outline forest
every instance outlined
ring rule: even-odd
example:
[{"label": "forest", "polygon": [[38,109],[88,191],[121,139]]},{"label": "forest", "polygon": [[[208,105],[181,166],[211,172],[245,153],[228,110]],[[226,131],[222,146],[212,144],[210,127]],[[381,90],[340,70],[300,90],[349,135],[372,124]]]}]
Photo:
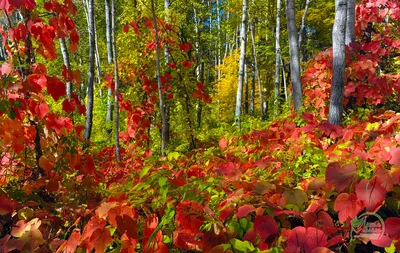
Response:
[{"label": "forest", "polygon": [[256,253],[400,252],[400,2],[396,0],[24,0],[0,0],[0,253],[63,253],[85,252],[160,253],[169,252]]}]

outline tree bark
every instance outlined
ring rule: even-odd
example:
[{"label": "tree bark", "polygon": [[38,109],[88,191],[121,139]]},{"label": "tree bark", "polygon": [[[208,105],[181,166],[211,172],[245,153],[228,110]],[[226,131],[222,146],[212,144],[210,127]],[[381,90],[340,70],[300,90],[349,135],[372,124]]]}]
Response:
[{"label": "tree bark", "polygon": [[161,117],[162,124],[161,141],[161,152],[162,156],[165,156],[166,145],[167,127],[167,121],[166,116],[164,111],[163,98],[162,91],[160,74],[161,70],[160,65],[160,56],[159,41],[158,32],[157,19],[155,9],[155,5],[154,0],[151,0],[151,7],[153,19],[153,24],[155,32],[156,55],[156,72],[158,88],[159,98],[159,106]]},{"label": "tree bark", "polygon": [[114,93],[115,111],[115,119],[114,125],[115,139],[116,157],[118,162],[121,161],[120,147],[119,136],[119,97],[118,99],[119,91],[119,73],[118,68],[116,39],[115,28],[115,5],[114,0],[111,0],[111,20],[112,42],[113,55],[114,63],[114,77],[115,89]]},{"label": "tree bark", "polygon": [[[250,115],[253,116],[254,116],[255,100],[255,91],[256,75],[256,71],[257,70],[253,69],[252,74],[252,81],[250,97]],[[262,109],[262,99],[260,102],[260,109]],[[262,94],[260,90],[261,96],[262,98]],[[262,119],[264,118],[262,115]],[[262,110],[261,110],[262,112],[264,111]]]},{"label": "tree bark", "polygon": [[[107,56],[108,64],[112,64],[113,62],[113,54],[112,39],[111,28],[112,24],[111,19],[111,7],[110,0],[105,0],[105,6],[106,28],[106,36],[107,52]],[[107,107],[106,122],[106,126],[109,126],[109,122],[111,122],[113,117],[113,113],[112,94],[112,88],[110,87],[108,88],[107,101]],[[106,127],[106,134],[110,135],[112,132],[112,128],[108,127]]]},{"label": "tree bark", "polygon": [[246,55],[246,47],[247,33],[246,35],[247,29],[247,0],[243,0],[242,22],[240,33],[241,44],[240,51],[239,73],[238,82],[238,86],[236,100],[235,116],[237,124],[237,125],[240,129],[241,126],[241,113],[242,99],[243,83],[245,67]]},{"label": "tree bark", "polygon": [[[265,119],[264,110],[262,109],[263,99],[261,82],[258,65],[257,53],[255,41],[255,26],[254,19],[251,23],[250,21],[250,28],[252,43],[252,50],[254,66],[254,77],[257,78],[257,82],[259,91],[259,97],[260,107],[261,119],[263,120]],[[254,100],[253,102],[253,114],[251,115],[254,115]],[[253,91],[252,95],[254,95],[255,91],[253,88],[252,93]],[[254,99],[254,97],[252,97],[253,101]],[[253,3],[254,5],[254,0]]]},{"label": "tree bark", "polygon": [[295,16],[295,11],[294,0],[287,0],[287,12],[289,40],[290,56],[291,79],[293,88],[294,108],[297,112],[301,109],[302,103],[302,85],[300,75],[300,70],[299,51],[297,33],[296,23]]},{"label": "tree bark", "polygon": [[86,127],[85,131],[84,136],[86,140],[90,140],[91,135],[92,131],[93,116],[94,96],[94,72],[95,50],[95,45],[94,22],[94,0],[88,0],[88,15],[89,37],[89,51],[88,70],[88,74],[87,95],[88,99],[86,107]]},{"label": "tree bark", "polygon": [[[59,39],[61,52],[63,59],[64,64],[66,67],[66,69],[70,71],[71,70],[69,56],[65,38],[61,38]],[[72,84],[71,82],[67,82],[66,85],[66,90],[67,98],[71,98],[72,92]]]},{"label": "tree bark", "polygon": [[299,34],[299,48],[301,52],[301,48],[303,41],[302,41],[303,39],[303,35],[305,27],[305,19],[311,0],[306,0],[306,3],[305,8],[303,13],[302,18]]},{"label": "tree bark", "polygon": [[275,58],[276,56],[275,63],[275,71],[274,82],[275,86],[274,99],[275,110],[277,113],[278,109],[278,102],[280,87],[280,82],[279,78],[280,74],[280,57],[281,59],[280,52],[280,18],[281,4],[281,0],[277,0],[277,12],[276,21],[275,42],[275,49],[276,53]]},{"label": "tree bark", "polygon": [[244,109],[246,114],[250,113],[249,112],[249,86],[248,77],[247,68],[247,64],[245,64],[244,82],[245,84],[245,94]]},{"label": "tree bark", "polygon": [[331,95],[330,99],[329,118],[329,123],[337,125],[341,125],[342,121],[343,107],[343,102],[345,78],[345,42],[347,7],[347,0],[335,0],[335,18],[332,35],[333,45],[333,63],[332,86]]},{"label": "tree bark", "polygon": [[352,42],[356,41],[355,40],[355,0],[347,0],[347,8],[346,27],[346,31],[345,44],[348,45]]}]

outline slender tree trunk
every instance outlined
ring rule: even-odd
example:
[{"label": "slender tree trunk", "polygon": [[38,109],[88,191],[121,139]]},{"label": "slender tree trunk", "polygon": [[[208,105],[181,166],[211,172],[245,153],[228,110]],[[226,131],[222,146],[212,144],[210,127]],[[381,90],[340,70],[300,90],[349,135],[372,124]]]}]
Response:
[{"label": "slender tree trunk", "polygon": [[244,82],[245,84],[245,98],[244,105],[245,113],[248,114],[249,112],[249,86],[248,77],[247,68],[247,64],[245,64]]},{"label": "slender tree trunk", "polygon": [[240,33],[241,43],[240,54],[239,71],[238,86],[236,100],[236,104],[235,115],[237,124],[240,129],[241,126],[241,113],[242,97],[243,83],[245,67],[246,55],[246,47],[247,33],[246,35],[247,29],[247,0],[243,0],[242,24]]},{"label": "slender tree trunk", "polygon": [[[255,26],[254,19],[251,23],[250,21],[250,28],[252,43],[252,50],[254,66],[254,74],[257,79],[257,81],[259,92],[259,99],[260,107],[261,119],[264,120],[265,118],[264,111],[262,107],[263,101],[263,93],[262,89],[260,76],[259,71],[258,63],[256,46],[255,41]],[[254,107],[253,110],[253,114],[251,115],[254,115]],[[253,6],[254,4],[254,0],[253,1]]]},{"label": "slender tree trunk", "polygon": [[355,0],[347,0],[347,10],[346,27],[346,31],[345,44],[348,45],[352,42],[355,41]]},{"label": "slender tree trunk", "polygon": [[120,149],[119,134],[119,97],[118,99],[119,91],[119,77],[117,52],[115,28],[115,5],[114,0],[111,0],[111,19],[112,43],[113,54],[114,64],[114,75],[115,89],[114,93],[115,109],[115,120],[114,125],[115,131],[114,129],[115,135],[115,143],[117,162],[121,161]]},{"label": "slender tree trunk", "polygon": [[162,156],[165,156],[166,144],[167,127],[167,123],[166,116],[164,111],[163,98],[162,91],[160,74],[161,70],[160,65],[160,58],[159,39],[158,34],[157,19],[155,9],[155,5],[154,0],[151,0],[151,7],[153,19],[153,23],[155,32],[156,56],[156,71],[158,88],[159,96],[159,105],[161,117],[162,124],[161,141],[161,150]]},{"label": "slender tree trunk", "polygon": [[[171,112],[170,107],[170,103],[168,100],[168,93],[165,91],[163,95],[163,99],[164,105],[163,103],[164,112],[166,120],[165,140],[166,146],[170,141],[170,114]],[[168,24],[168,13],[170,6],[171,5],[170,0],[164,0],[164,9],[167,13],[167,16],[165,16],[165,19]],[[164,50],[164,55],[166,63],[169,61],[169,46],[167,43],[166,46]]]},{"label": "slender tree trunk", "polygon": [[280,57],[280,60],[282,68],[282,76],[284,88],[285,96],[285,101],[290,104],[288,97],[287,85],[286,81],[285,70],[285,65],[282,59],[282,57]]},{"label": "slender tree trunk", "polygon": [[280,18],[281,4],[281,0],[277,0],[277,12],[276,21],[275,42],[275,52],[276,50],[275,59],[276,57],[275,64],[275,74],[274,79],[275,89],[274,96],[275,112],[278,112],[278,102],[280,87],[280,82],[279,78],[280,70],[280,57],[281,59],[280,50]]},{"label": "slender tree trunk", "polygon": [[305,19],[311,0],[306,0],[306,3],[305,8],[303,13],[302,18],[299,34],[299,43],[298,41],[300,51],[301,51],[301,47],[303,42],[302,39],[303,41],[303,35],[305,27]]},{"label": "slender tree trunk", "polygon": [[[110,0],[105,0],[105,6],[106,28],[106,36],[107,52],[107,56],[108,64],[112,64],[113,62],[113,52],[111,28],[112,24],[111,19],[111,7]],[[107,104],[106,125],[106,134],[110,135],[112,133],[112,129],[109,122],[111,122],[113,117],[113,113],[112,92],[112,88],[110,87],[108,88],[107,97]]]},{"label": "slender tree trunk", "polygon": [[[216,19],[217,25],[217,65],[220,66],[221,64],[221,45],[220,41],[221,25],[220,8],[220,1],[218,0],[216,0],[217,8],[217,15]],[[220,81],[221,77],[221,70],[218,68],[217,78],[218,82]]]},{"label": "slender tree trunk", "polygon": [[91,135],[92,131],[93,116],[94,96],[94,72],[95,50],[95,45],[94,22],[94,0],[88,0],[88,13],[89,35],[89,51],[88,70],[88,74],[87,95],[88,99],[86,107],[86,127],[85,131],[84,136],[86,140],[90,140]]},{"label": "slender tree trunk", "polygon": [[[254,116],[255,100],[255,90],[256,76],[256,72],[255,67],[252,72],[252,83],[251,87],[250,102],[250,115],[253,116]],[[260,106],[260,110],[263,111],[262,108],[262,101],[259,102],[261,102]],[[261,91],[260,92],[261,94]]]},{"label": "slender tree trunk", "polygon": [[[69,71],[71,70],[69,56],[65,38],[60,38],[59,41],[64,64]],[[71,82],[67,82],[66,89],[66,93],[68,98],[71,98],[72,92],[72,86]]]},{"label": "slender tree trunk", "polygon": [[289,38],[290,56],[291,81],[292,81],[294,101],[294,108],[297,112],[301,109],[302,103],[302,85],[300,75],[300,70],[299,51],[297,33],[296,23],[295,16],[295,11],[294,0],[287,0],[287,18]]},{"label": "slender tree trunk", "polygon": [[330,99],[329,118],[329,123],[337,125],[341,125],[342,121],[344,88],[345,80],[345,46],[346,20],[347,4],[347,0],[335,0],[335,18],[332,35],[333,43],[333,63],[332,86],[331,95]]}]

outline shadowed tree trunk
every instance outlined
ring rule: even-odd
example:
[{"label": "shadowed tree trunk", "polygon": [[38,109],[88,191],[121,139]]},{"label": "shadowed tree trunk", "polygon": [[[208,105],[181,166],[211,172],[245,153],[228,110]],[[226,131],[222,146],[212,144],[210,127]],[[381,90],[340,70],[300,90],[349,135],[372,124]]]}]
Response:
[{"label": "shadowed tree trunk", "polygon": [[[256,71],[257,70],[253,69],[252,74],[252,81],[250,97],[250,115],[253,116],[254,116],[255,100],[255,89],[256,75]],[[262,105],[262,100],[260,104],[261,105]],[[260,93],[262,94],[261,91]],[[261,106],[260,107],[261,110]],[[262,117],[263,119],[263,116]]]},{"label": "shadowed tree trunk", "polygon": [[280,74],[280,57],[281,59],[280,50],[280,18],[281,4],[281,0],[277,0],[277,11],[276,22],[275,43],[275,52],[276,50],[275,57],[275,74],[274,79],[275,89],[274,96],[275,112],[277,115],[278,109],[278,100],[280,88],[280,82],[279,78]]},{"label": "shadowed tree trunk", "polygon": [[155,5],[154,0],[151,0],[151,7],[153,19],[153,24],[155,32],[156,56],[156,72],[158,88],[159,98],[159,106],[161,117],[162,124],[161,139],[161,150],[162,156],[165,156],[166,145],[167,127],[167,121],[164,109],[161,83],[160,72],[161,72],[160,67],[160,56],[159,41],[158,32],[157,19],[155,9]]},{"label": "shadowed tree trunk", "polygon": [[241,114],[242,96],[243,86],[244,76],[245,66],[246,54],[247,26],[247,0],[243,0],[242,22],[240,33],[241,44],[240,51],[239,73],[238,84],[237,94],[236,99],[236,103],[235,114],[237,125],[240,129],[241,123]]},{"label": "shadowed tree trunk", "polygon": [[311,0],[306,0],[306,3],[305,8],[303,13],[302,18],[299,34],[299,48],[301,52],[301,48],[303,41],[303,35],[305,27],[305,19]]},{"label": "shadowed tree trunk", "polygon": [[93,117],[94,95],[94,79],[95,49],[95,45],[94,22],[94,0],[88,0],[88,15],[89,37],[89,48],[88,71],[87,95],[88,100],[86,106],[86,127],[85,131],[84,136],[86,140],[90,140],[91,135],[92,131]]},{"label": "shadowed tree trunk", "polygon": [[345,44],[348,45],[355,40],[355,0],[347,0],[347,8],[346,27],[346,31]]},{"label": "shadowed tree trunk", "polygon": [[[259,99],[260,107],[261,119],[264,120],[265,118],[264,111],[262,108],[263,100],[261,82],[258,65],[257,53],[255,41],[255,23],[254,18],[253,20],[250,24],[250,28],[252,43],[252,49],[254,69],[253,74],[254,74],[254,78],[257,78],[257,82],[259,91]],[[252,90],[252,99],[254,100],[255,88],[255,86]],[[254,115],[254,101],[253,102],[253,113],[250,115]],[[253,78],[253,82],[255,82],[255,81]],[[253,1],[253,6],[254,4],[254,0]],[[256,83],[252,83],[252,85],[254,84]]]},{"label": "shadowed tree trunk", "polygon": [[[69,56],[65,38],[61,38],[59,39],[60,45],[60,47],[63,59],[64,65],[66,66],[67,70],[71,70]],[[71,82],[67,82],[66,85],[66,93],[68,98],[71,98],[72,92],[72,86]]]},{"label": "shadowed tree trunk", "polygon": [[332,88],[330,100],[329,115],[329,123],[337,125],[341,125],[342,121],[343,107],[343,102],[345,78],[345,42],[346,24],[347,0],[335,0],[335,18],[332,35],[333,45],[333,63],[332,84]]},{"label": "shadowed tree trunk", "polygon": [[[107,59],[109,64],[112,64],[113,60],[112,40],[111,29],[111,11],[110,0],[105,0],[105,6],[106,28],[106,33],[107,55]],[[106,130],[107,135],[111,134],[112,130],[112,129],[109,122],[111,122],[113,117],[113,113],[112,94],[112,88],[110,87],[108,88],[107,97],[107,107],[106,122],[106,126],[108,126]]]},{"label": "shadowed tree trunk", "polygon": [[118,68],[116,39],[115,28],[115,7],[114,0],[111,0],[111,20],[112,42],[112,47],[114,63],[114,75],[115,89],[114,93],[115,111],[115,123],[114,121],[115,143],[117,161],[121,161],[120,149],[119,136],[119,100],[118,96],[119,92],[119,75]]},{"label": "shadowed tree trunk", "polygon": [[296,23],[295,16],[295,11],[294,0],[287,0],[287,18],[289,38],[290,58],[291,82],[292,80],[294,103],[294,108],[297,112],[301,109],[302,103],[302,87],[300,75],[300,70],[299,51],[297,33]]}]

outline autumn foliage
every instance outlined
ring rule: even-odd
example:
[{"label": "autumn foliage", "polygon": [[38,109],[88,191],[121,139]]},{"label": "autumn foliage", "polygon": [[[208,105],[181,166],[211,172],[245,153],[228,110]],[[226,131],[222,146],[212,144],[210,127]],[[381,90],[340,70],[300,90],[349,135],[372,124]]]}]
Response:
[{"label": "autumn foliage", "polygon": [[[301,114],[291,113],[285,118],[272,121],[267,128],[239,136],[224,136],[207,148],[199,148],[184,155],[172,152],[161,158],[142,147],[148,139],[147,131],[158,123],[152,120],[157,111],[157,87],[150,68],[133,69],[127,64],[122,67],[122,80],[136,89],[145,99],[133,102],[121,95],[121,110],[127,114],[126,130],[121,132],[123,162],[116,163],[114,148],[82,149],[84,127],[73,122],[70,114],[84,114],[85,108],[75,93],[68,99],[65,92],[66,81],[79,88],[82,78],[79,70],[60,69],[58,76],[49,75],[45,65],[34,60],[32,51],[51,61],[57,57],[54,41],[59,38],[69,38],[72,52],[76,51],[79,38],[73,20],[77,10],[71,0],[44,2],[44,9],[55,14],[46,21],[35,14],[35,0],[2,0],[0,6],[7,16],[18,8],[24,16],[24,21],[7,31],[0,31],[9,42],[6,47],[10,59],[0,67],[0,187],[0,252],[74,252],[81,250],[100,252],[163,252],[177,251],[222,252],[255,252],[268,249],[272,252],[302,252],[307,253],[347,251],[360,252],[367,249],[400,250],[399,188],[400,184],[400,115],[396,112],[400,89],[400,76],[385,70],[391,56],[400,52],[399,26],[400,8],[399,2],[390,0],[362,1],[357,8],[358,17],[356,31],[360,38],[368,22],[373,22],[378,32],[370,43],[360,39],[347,48],[345,100],[348,118],[343,127],[331,125],[326,121],[331,81],[332,54],[330,48],[316,56],[308,63],[303,76],[306,112]],[[197,62],[190,56],[191,44],[179,40],[173,27],[159,20],[162,49],[169,45],[170,55],[161,75],[163,96],[183,106],[190,106],[186,99],[202,103],[211,103],[208,88],[191,75]],[[351,240],[351,221],[364,212],[378,213],[385,221],[384,235],[378,239]],[[153,56],[155,47],[151,19],[144,17],[124,27],[125,32],[144,40],[144,53]],[[51,111],[50,100],[62,102],[62,112]],[[190,128],[194,120],[188,107],[184,114]],[[105,81],[112,87],[112,78],[106,75]],[[386,13],[390,16],[387,24],[383,23]]]}]

